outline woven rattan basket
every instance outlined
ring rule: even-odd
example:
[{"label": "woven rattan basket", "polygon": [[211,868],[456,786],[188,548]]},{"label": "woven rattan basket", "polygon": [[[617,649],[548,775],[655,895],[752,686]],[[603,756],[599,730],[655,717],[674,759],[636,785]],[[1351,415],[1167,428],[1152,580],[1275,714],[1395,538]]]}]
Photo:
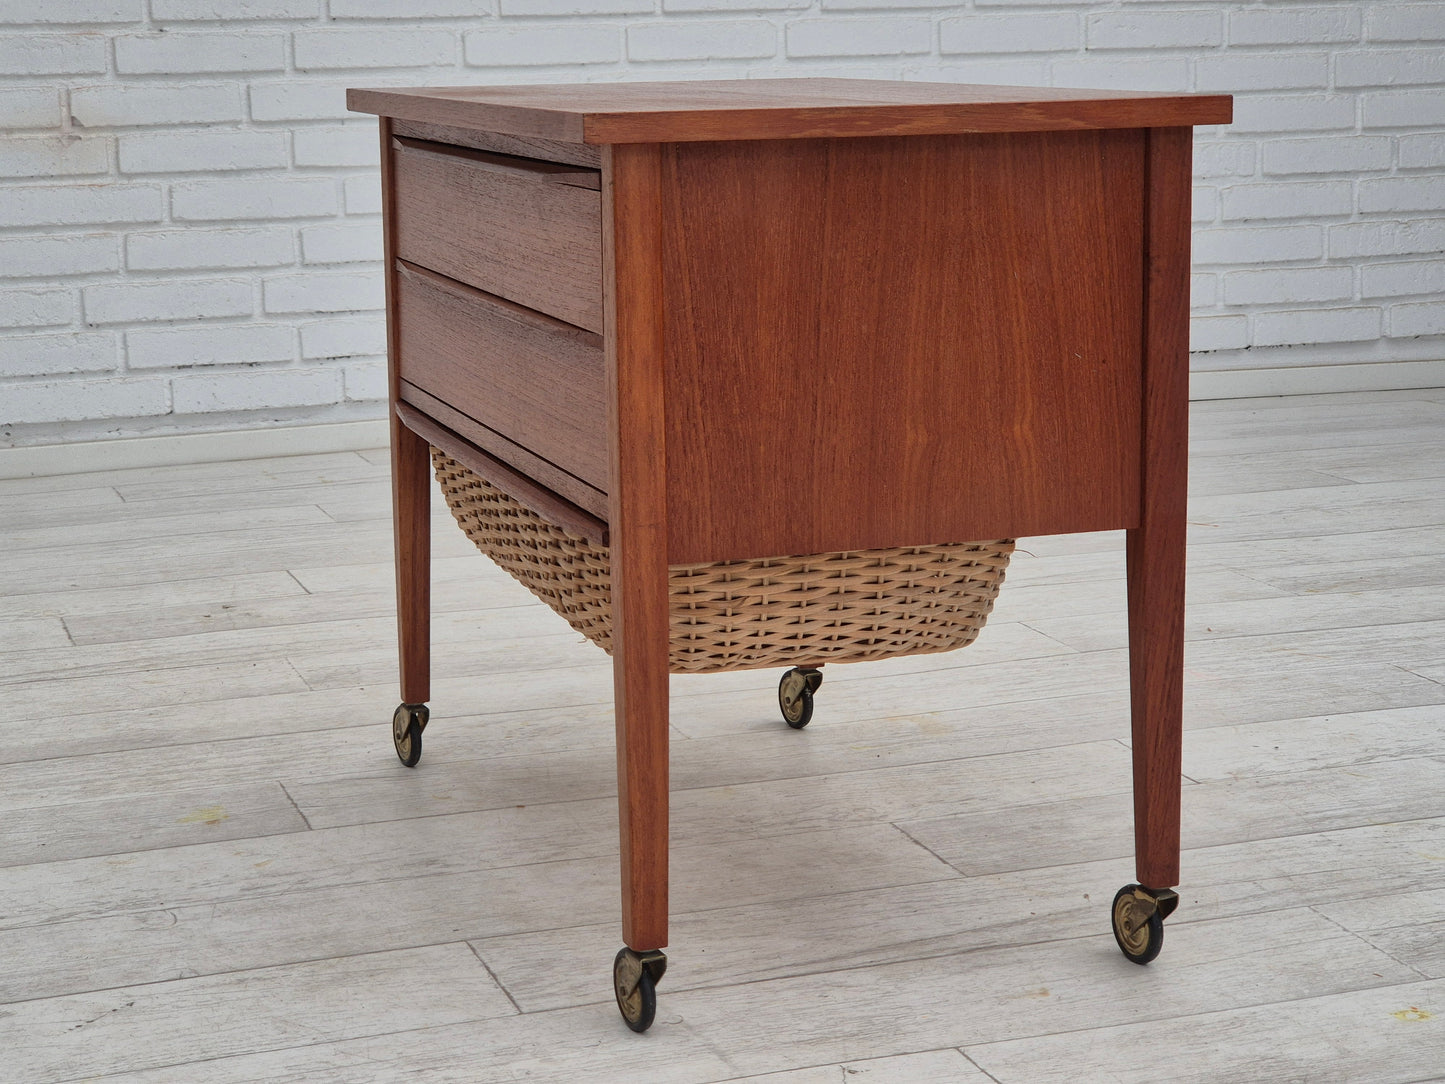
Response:
[{"label": "woven rattan basket", "polygon": [[[1013,539],[676,566],[670,567],[671,671],[699,673],[776,666],[815,666],[827,662],[852,662],[955,649],[973,642],[990,613],[1014,546]],[[608,550],[553,525],[436,448],[431,449],[438,480],[457,523],[482,551],[590,640],[611,652],[610,567]]]}]

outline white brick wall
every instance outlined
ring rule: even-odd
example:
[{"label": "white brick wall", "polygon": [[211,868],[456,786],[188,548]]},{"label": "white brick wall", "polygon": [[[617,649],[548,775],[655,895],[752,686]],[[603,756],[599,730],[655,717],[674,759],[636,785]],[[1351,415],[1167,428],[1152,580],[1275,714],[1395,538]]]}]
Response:
[{"label": "white brick wall", "polygon": [[376,417],[384,386],[375,122],[345,113],[344,87],[363,85],[829,75],[1236,93],[1238,123],[1196,136],[1194,344],[1200,369],[1443,357],[1445,345],[1445,3],[1344,0],[963,0],[43,0],[0,0],[0,416],[0,445]]}]

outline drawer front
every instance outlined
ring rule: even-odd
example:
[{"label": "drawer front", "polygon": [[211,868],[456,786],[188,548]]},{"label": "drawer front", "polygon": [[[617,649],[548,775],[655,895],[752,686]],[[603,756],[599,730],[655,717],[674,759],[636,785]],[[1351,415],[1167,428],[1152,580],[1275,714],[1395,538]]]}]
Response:
[{"label": "drawer front", "polygon": [[607,443],[605,363],[601,336],[485,294],[421,268],[399,262],[396,280],[399,378],[601,491],[607,488]]},{"label": "drawer front", "polygon": [[595,170],[500,155],[454,146],[400,138],[394,141],[394,200],[396,256],[491,293],[597,333],[602,331],[602,255],[600,174]]}]

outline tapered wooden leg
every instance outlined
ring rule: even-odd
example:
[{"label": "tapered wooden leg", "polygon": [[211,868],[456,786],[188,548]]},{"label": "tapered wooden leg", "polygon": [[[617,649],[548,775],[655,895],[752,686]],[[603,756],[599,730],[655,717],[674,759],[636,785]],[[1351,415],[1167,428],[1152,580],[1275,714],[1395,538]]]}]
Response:
[{"label": "tapered wooden leg", "polygon": [[[603,188],[605,270],[604,287],[610,430],[609,519],[624,943],[636,954],[646,954],[666,946],[668,903],[668,614],[664,359],[661,317],[661,161],[658,147],[640,144],[611,146],[604,151]],[[628,978],[619,989],[619,1002],[630,1025],[639,1030],[649,1022],[627,1015]],[[631,961],[652,969],[653,978],[661,978],[661,958]]]},{"label": "tapered wooden leg", "polygon": [[[395,411],[400,393],[400,345],[396,306],[392,124],[390,118],[381,118],[379,128],[384,217],[383,240],[383,276],[386,294],[389,409],[400,682],[402,705],[399,714],[409,705],[424,705],[429,699],[430,537],[431,464],[428,442],[402,424]],[[420,753],[419,742],[411,757],[404,750],[400,727],[406,722],[393,719],[399,754],[410,765]],[[425,727],[425,711],[421,711],[416,722]]]},{"label": "tapered wooden leg", "polygon": [[1183,516],[1176,523],[1157,523],[1128,532],[1129,617],[1136,873],[1139,883],[1154,889],[1173,887],[1179,880],[1181,778],[1184,567]]},{"label": "tapered wooden leg", "polygon": [[429,698],[430,536],[430,454],[427,442],[400,423],[393,412],[391,423],[391,458],[401,700],[406,704],[425,704]]},{"label": "tapered wooden leg", "polygon": [[616,711],[623,929],[623,942],[637,953],[662,948],[667,944],[668,888],[668,815],[669,775],[667,615],[666,577],[647,577],[636,562],[629,573],[626,563],[614,561],[614,679]]},{"label": "tapered wooden leg", "polygon": [[1140,525],[1127,533],[1127,557],[1136,855],[1137,880],[1150,889],[1170,888],[1179,882],[1186,514],[1187,494],[1189,223],[1192,131],[1184,127],[1149,131],[1146,234],[1145,331]]}]

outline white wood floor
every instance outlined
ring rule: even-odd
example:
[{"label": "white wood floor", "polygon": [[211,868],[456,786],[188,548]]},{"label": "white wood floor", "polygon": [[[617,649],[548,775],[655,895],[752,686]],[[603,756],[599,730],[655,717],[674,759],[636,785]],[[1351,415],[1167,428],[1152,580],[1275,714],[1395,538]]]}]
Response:
[{"label": "white wood floor", "polygon": [[810,729],[793,733],[776,717],[776,671],[673,679],[673,934],[656,1027],[643,1037],[625,1030],[611,1001],[609,960],[619,944],[610,671],[606,658],[478,556],[438,508],[433,716],[420,768],[397,764],[387,730],[396,697],[386,456],[378,451],[0,482],[0,674],[10,724],[0,748],[0,1080],[23,1082],[611,1081],[926,1084],[945,1082],[1211,1081],[1411,1082],[1445,1078],[1445,390],[1203,403],[1194,412],[1183,886],[1161,958],[1146,969],[1124,961],[1109,935],[1108,900],[1132,876],[1122,537],[1103,535],[1023,539],[993,619],[975,647],[953,654],[829,669]]}]

